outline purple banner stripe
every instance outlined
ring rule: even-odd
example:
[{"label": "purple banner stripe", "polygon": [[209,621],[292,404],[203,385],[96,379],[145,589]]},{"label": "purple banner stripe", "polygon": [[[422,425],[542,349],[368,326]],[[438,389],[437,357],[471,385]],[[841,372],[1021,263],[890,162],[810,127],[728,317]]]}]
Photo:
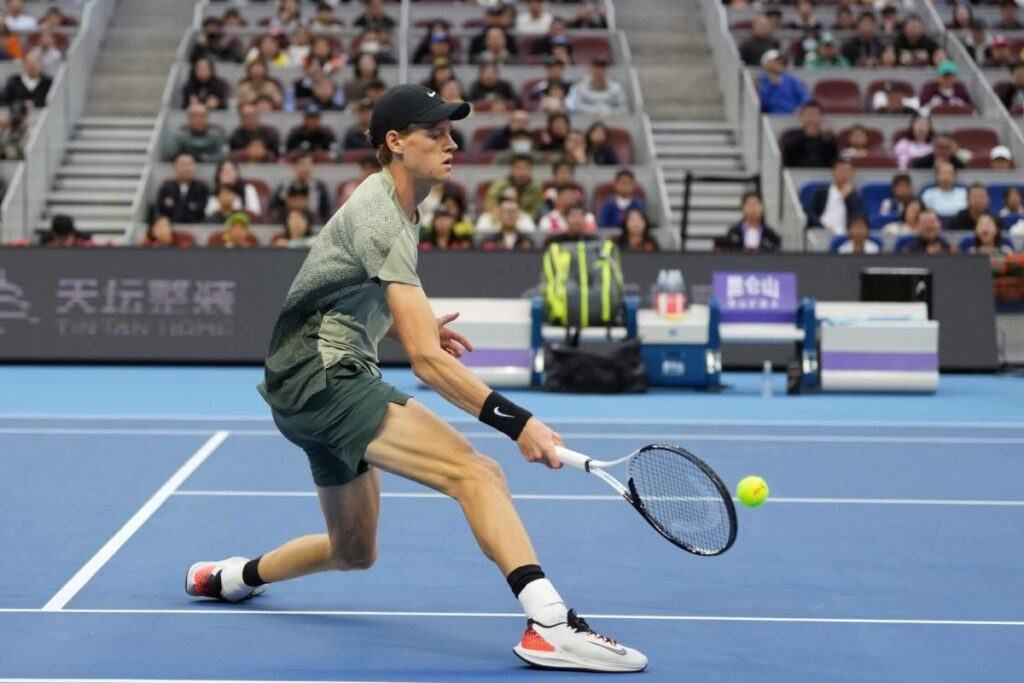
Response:
[{"label": "purple banner stripe", "polygon": [[796,317],[795,310],[789,310],[731,310],[723,309],[721,313],[721,322],[726,323],[781,323],[794,324]]},{"label": "purple banner stripe", "polygon": [[466,367],[499,367],[503,366],[526,367],[531,367],[531,353],[529,349],[486,349],[478,348],[473,351],[465,353],[461,360]]},{"label": "purple banner stripe", "polygon": [[821,365],[823,369],[832,370],[910,371],[933,372],[938,372],[938,354],[927,352],[855,352],[823,351]]}]

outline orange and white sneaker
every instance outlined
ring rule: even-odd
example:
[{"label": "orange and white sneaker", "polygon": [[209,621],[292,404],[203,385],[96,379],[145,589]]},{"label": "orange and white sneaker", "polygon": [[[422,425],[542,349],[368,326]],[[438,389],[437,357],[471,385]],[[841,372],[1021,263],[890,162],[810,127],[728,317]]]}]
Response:
[{"label": "orange and white sneaker", "polygon": [[186,577],[186,593],[191,596],[211,598],[228,602],[240,602],[264,593],[267,588],[266,584],[255,588],[247,585],[242,580],[242,569],[249,560],[243,557],[232,557],[221,561],[204,561],[193,564],[188,571]]},{"label": "orange and white sneaker", "polygon": [[547,626],[533,619],[528,620],[527,628],[520,642],[512,649],[516,655],[532,666],[545,669],[566,669],[601,672],[639,672],[646,668],[648,661],[646,656],[638,651],[592,631],[586,622],[576,614],[574,610],[569,610],[564,620]]}]

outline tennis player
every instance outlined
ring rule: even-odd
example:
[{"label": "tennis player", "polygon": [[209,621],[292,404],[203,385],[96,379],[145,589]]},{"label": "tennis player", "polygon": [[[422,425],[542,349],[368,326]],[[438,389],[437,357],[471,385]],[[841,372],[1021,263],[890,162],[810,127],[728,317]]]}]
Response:
[{"label": "tennis player", "polygon": [[417,377],[453,404],[513,439],[526,460],[560,468],[555,449],[562,439],[529,412],[483,384],[457,360],[472,343],[446,327],[458,314],[435,318],[417,274],[417,207],[434,185],[450,180],[453,155],[452,122],[470,115],[468,103],[444,103],[438,94],[419,85],[400,85],[385,93],[373,110],[369,134],[384,170],[367,178],[323,229],[291,286],[274,329],[260,389],[282,434],[307,453],[328,533],[300,537],[251,561],[241,557],[195,563],[187,572],[186,593],[237,603],[264,592],[268,584],[327,570],[363,570],[374,564],[380,495],[378,468],[425,485],[458,500],[483,553],[499,566],[527,616],[527,629],[513,650],[522,659],[537,667],[612,672],[641,671],[648,664],[645,655],[594,632],[564,601],[541,569],[498,464],[476,452],[469,441],[416,400],[381,380],[376,347],[386,334],[401,341]]}]

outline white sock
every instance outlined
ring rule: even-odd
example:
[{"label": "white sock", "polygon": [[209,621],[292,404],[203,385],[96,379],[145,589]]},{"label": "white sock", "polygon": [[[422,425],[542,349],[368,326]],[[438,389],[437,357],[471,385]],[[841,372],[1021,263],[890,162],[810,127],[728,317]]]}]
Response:
[{"label": "white sock", "polygon": [[543,624],[555,623],[564,619],[567,609],[561,597],[552,584],[547,578],[535,580],[526,585],[519,594],[518,598],[527,617]]},{"label": "white sock", "polygon": [[222,569],[220,573],[222,590],[220,591],[224,597],[229,600],[239,600],[243,598],[253,591],[253,588],[246,585],[243,580],[243,571],[246,561],[242,558],[231,558],[235,561],[228,561]]}]

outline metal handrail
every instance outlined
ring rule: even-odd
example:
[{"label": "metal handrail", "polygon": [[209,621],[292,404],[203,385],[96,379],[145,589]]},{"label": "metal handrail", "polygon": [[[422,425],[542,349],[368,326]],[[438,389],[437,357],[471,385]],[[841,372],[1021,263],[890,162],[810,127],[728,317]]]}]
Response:
[{"label": "metal handrail", "polygon": [[760,173],[736,175],[722,175],[688,171],[684,173],[683,186],[683,202],[680,221],[680,236],[682,244],[681,250],[685,252],[688,236],[690,206],[692,194],[692,187],[694,182],[703,182],[717,184],[754,184],[757,192],[761,194],[762,181]]}]

